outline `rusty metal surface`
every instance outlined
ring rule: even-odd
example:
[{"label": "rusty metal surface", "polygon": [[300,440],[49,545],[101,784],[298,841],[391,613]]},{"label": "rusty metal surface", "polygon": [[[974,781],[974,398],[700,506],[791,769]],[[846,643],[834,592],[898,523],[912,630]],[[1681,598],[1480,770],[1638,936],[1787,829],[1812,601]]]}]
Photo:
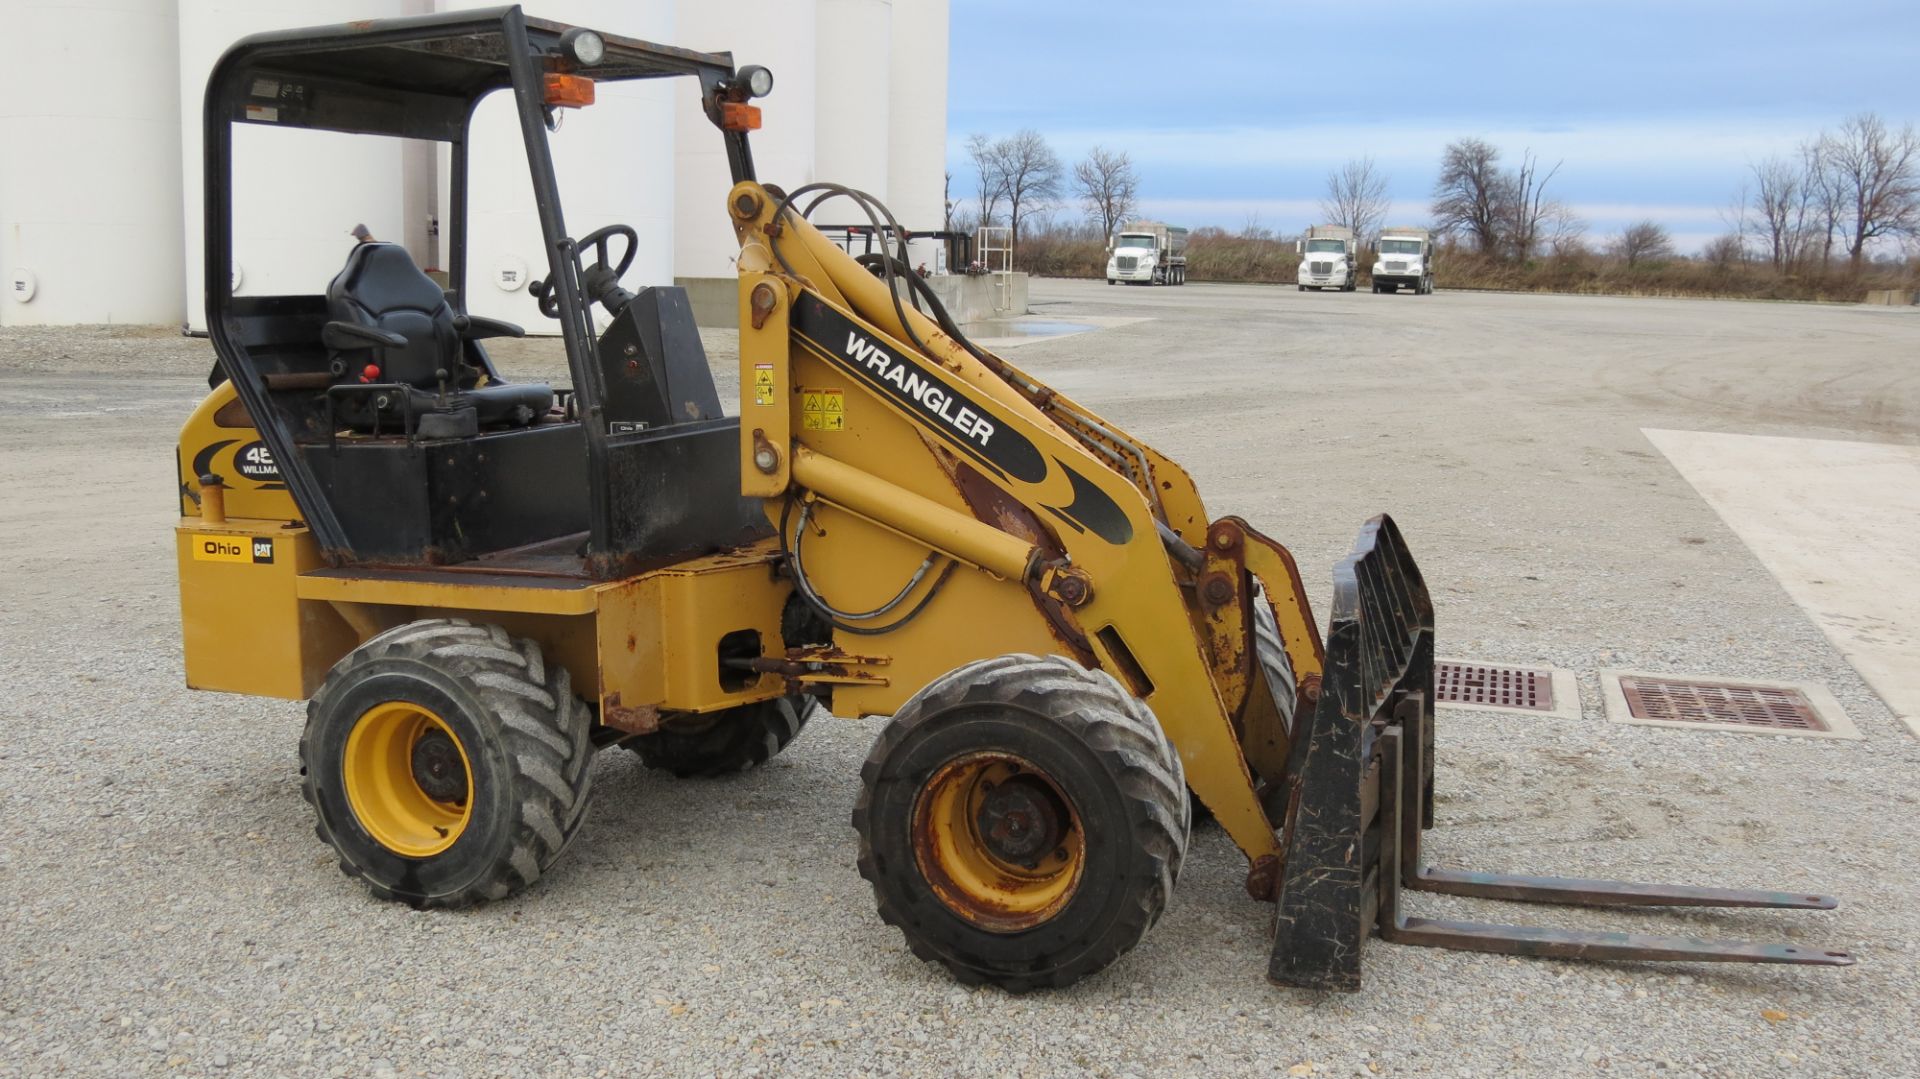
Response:
[{"label": "rusty metal surface", "polygon": [[625,706],[622,702],[620,693],[616,692],[603,699],[600,720],[603,725],[630,734],[651,734],[660,728],[662,712],[656,705]]},{"label": "rusty metal surface", "polygon": [[[1017,933],[1041,925],[1078,890],[1084,857],[1072,858],[1062,844],[1084,833],[1070,802],[1049,777],[1024,758],[1006,752],[979,751],[951,760],[926,779],[916,800],[909,827],[915,859],[934,897],[955,915],[993,933]],[[1021,901],[1022,893],[1049,873],[1070,873],[1069,887],[1053,902],[1037,908]],[[935,806],[941,788],[957,784],[969,789],[959,789],[960,819],[944,819]],[[995,798],[998,788],[1014,781],[1024,785],[1014,798]],[[1069,863],[1065,870],[1052,868],[1055,860]],[[954,860],[956,850],[974,855]],[[1001,781],[977,780],[985,774]]]},{"label": "rusty metal surface", "polygon": [[1673,961],[1832,966],[1851,966],[1855,960],[1849,953],[1785,945],[1719,941],[1685,937],[1617,932],[1566,930],[1476,922],[1402,918],[1391,931],[1383,930],[1383,938],[1399,943],[1522,956],[1594,960]]},{"label": "rusty metal surface", "polygon": [[1255,860],[1250,867],[1245,882],[1245,890],[1250,897],[1259,901],[1273,901],[1278,889],[1282,862],[1278,857],[1268,855]]},{"label": "rusty metal surface", "polygon": [[1610,880],[1496,874],[1425,867],[1417,871],[1417,889],[1431,892],[1517,901],[1585,905],[1722,907],[1735,908],[1835,909],[1839,901],[1832,896],[1815,894],[1634,883]]},{"label": "rusty metal surface", "polygon": [[1631,716],[1640,719],[1749,726],[1759,729],[1823,731],[1830,730],[1803,693],[1795,689],[1722,681],[1621,675],[1619,682]]},{"label": "rusty metal surface", "polygon": [[1435,663],[1435,694],[1437,702],[1467,705],[1481,705],[1549,712],[1555,708],[1551,673],[1545,670],[1494,664],[1474,664],[1442,660]]}]

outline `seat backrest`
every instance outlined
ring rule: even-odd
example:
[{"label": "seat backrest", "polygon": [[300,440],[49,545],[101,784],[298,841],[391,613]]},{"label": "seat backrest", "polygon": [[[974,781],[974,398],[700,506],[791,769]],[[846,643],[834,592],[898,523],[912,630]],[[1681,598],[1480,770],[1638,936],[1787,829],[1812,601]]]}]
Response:
[{"label": "seat backrest", "polygon": [[349,254],[345,266],[329,285],[327,295],[329,318],[399,334],[407,339],[406,348],[371,348],[363,351],[381,368],[380,381],[402,382],[427,390],[437,387],[436,370],[444,369],[456,382],[460,376],[461,340],[443,289],[416,266],[411,255],[398,243],[366,242],[357,245]]}]

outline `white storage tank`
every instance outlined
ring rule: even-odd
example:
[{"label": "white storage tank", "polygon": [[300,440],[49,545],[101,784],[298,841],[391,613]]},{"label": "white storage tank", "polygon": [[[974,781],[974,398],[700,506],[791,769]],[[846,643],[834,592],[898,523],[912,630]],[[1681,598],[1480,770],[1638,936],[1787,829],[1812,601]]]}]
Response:
[{"label": "white storage tank", "polygon": [[[944,229],[947,117],[949,0],[912,0],[893,5],[892,18],[888,140],[888,204],[904,229],[923,232]],[[936,267],[934,241],[910,243],[909,264]]]},{"label": "white storage tank", "polygon": [[[355,244],[351,229],[363,223],[377,239],[405,242],[422,234],[418,221],[411,237],[406,226],[405,140],[238,123],[233,137],[233,204],[236,295],[309,295],[322,293]],[[206,329],[203,281],[204,165],[202,158],[205,83],[213,65],[238,38],[258,32],[422,13],[425,0],[180,0],[179,119],[168,138],[178,137],[184,228],[184,302],[190,328]],[[431,264],[431,253],[415,250],[416,261]]]},{"label": "white storage tank", "polygon": [[[754,102],[763,112],[763,127],[748,136],[759,180],[791,190],[813,181],[817,106],[815,90],[817,0],[738,0],[724,5],[707,0],[678,0],[674,44],[707,52],[732,52],[736,66],[755,64],[769,68],[775,77],[773,94]],[[701,113],[696,82],[680,79],[675,106],[676,206],[674,270],[680,278],[732,278],[738,246],[726,211],[725,196],[732,184],[722,133]]]},{"label": "white storage tank", "polygon": [[0,265],[8,296],[0,299],[0,325],[103,323],[180,324],[183,313],[178,263],[181,241],[176,52],[177,20],[174,0],[99,0],[86,4],[9,3],[0,42],[0,86],[8,98],[0,113]]},{"label": "white storage tank", "polygon": [[[567,231],[576,238],[610,223],[634,227],[640,243],[632,266],[621,281],[629,290],[673,282],[674,220],[674,79],[598,84],[594,106],[563,110],[560,129],[549,134]],[[474,117],[470,195],[467,307],[474,314],[513,321],[535,334],[558,334],[559,323],[540,314],[524,283],[547,276],[549,264],[532,197],[529,168],[513,102],[504,90],[481,104]],[[675,43],[673,0],[550,0],[530,6],[530,14],[612,34],[660,43]],[[447,8],[491,7],[493,3],[450,3]],[[501,272],[525,268],[510,281]]]},{"label": "white storage tank", "polygon": [[[862,190],[888,204],[889,200],[889,139],[894,5],[888,0],[817,0],[816,49],[816,178]],[[845,224],[863,221],[851,203],[842,200],[815,215],[827,223]]]}]

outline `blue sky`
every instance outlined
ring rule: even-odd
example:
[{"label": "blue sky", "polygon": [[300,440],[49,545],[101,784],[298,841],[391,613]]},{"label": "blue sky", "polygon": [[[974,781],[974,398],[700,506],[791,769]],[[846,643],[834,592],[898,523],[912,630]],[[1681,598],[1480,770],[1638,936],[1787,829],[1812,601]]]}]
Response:
[{"label": "blue sky", "polygon": [[1070,162],[1096,144],[1130,152],[1141,174],[1143,211],[1179,224],[1239,227],[1254,213],[1268,227],[1289,231],[1311,222],[1329,169],[1366,153],[1391,176],[1392,220],[1423,221],[1441,148],[1462,134],[1488,138],[1513,158],[1529,147],[1548,161],[1566,160],[1549,193],[1573,205],[1598,237],[1646,216],[1663,222],[1686,249],[1725,230],[1721,217],[1753,160],[1784,152],[1850,113],[1872,109],[1895,124],[1920,120],[1920,11],[1913,0],[1626,2],[1451,0],[1394,4],[1132,0],[952,0],[949,147],[956,198],[972,195],[974,181],[962,147],[968,134],[1034,127]]}]

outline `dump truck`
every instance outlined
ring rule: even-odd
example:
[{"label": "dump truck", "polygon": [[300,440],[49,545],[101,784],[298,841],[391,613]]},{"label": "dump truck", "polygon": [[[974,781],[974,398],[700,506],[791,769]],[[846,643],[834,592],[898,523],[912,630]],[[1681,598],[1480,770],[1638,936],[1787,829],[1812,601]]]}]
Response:
[{"label": "dump truck", "polygon": [[1186,228],[1150,222],[1134,222],[1117,231],[1110,241],[1106,275],[1109,286],[1119,282],[1147,284],[1182,285],[1186,282],[1187,266],[1186,250],[1188,233]]},{"label": "dump truck", "polygon": [[1433,288],[1433,246],[1430,231],[1424,228],[1405,226],[1385,227],[1372,247],[1377,256],[1372,267],[1372,288],[1374,293],[1397,292],[1403,287],[1409,287],[1418,295],[1432,294]]},{"label": "dump truck", "polygon": [[[1290,551],[1240,517],[1211,515],[1185,469],[1124,427],[967,338],[894,244],[883,258],[855,260],[808,220],[822,201],[842,202],[905,235],[883,204],[827,181],[782,188],[759,178],[749,138],[774,79],[763,66],[526,16],[518,7],[363,22],[244,37],[214,65],[205,94],[205,294],[217,367],[178,442],[176,547],[186,682],[193,688],[306,702],[299,787],[333,862],[378,898],[443,909],[502,899],[535,885],[584,829],[598,752],[622,752],[689,782],[762,764],[827,715],[887,717],[862,764],[851,820],[879,919],[960,981],[1018,991],[1066,985],[1116,962],[1167,909],[1201,805],[1245,857],[1249,900],[1275,904],[1269,978],[1283,985],[1356,990],[1367,938],[1516,954],[1844,965],[1843,951],[1412,918],[1400,903],[1414,889],[1530,901],[1643,905],[1831,907],[1830,897],[1437,871],[1420,859],[1421,830],[1433,824],[1436,612],[1405,538],[1387,515],[1370,520],[1333,574],[1332,610],[1322,629]],[[739,409],[723,409],[682,289],[623,286],[638,233],[616,222],[576,235],[565,216],[551,146],[597,130],[552,122],[561,109],[591,107],[597,84],[689,78],[733,176],[713,202],[738,237]],[[309,295],[236,296],[232,279],[235,129],[254,123],[445,143],[453,170],[445,288],[396,243],[363,242]],[[476,102],[499,90],[515,104],[547,261],[532,293],[561,333],[570,387],[508,377],[486,348],[524,329],[467,313],[469,141]],[[282,871],[314,886],[307,859]]]},{"label": "dump truck", "polygon": [[1352,229],[1337,225],[1314,225],[1307,228],[1301,239],[1296,241],[1296,252],[1301,256],[1297,272],[1298,290],[1334,288],[1340,291],[1353,291],[1357,286],[1356,242]]}]

